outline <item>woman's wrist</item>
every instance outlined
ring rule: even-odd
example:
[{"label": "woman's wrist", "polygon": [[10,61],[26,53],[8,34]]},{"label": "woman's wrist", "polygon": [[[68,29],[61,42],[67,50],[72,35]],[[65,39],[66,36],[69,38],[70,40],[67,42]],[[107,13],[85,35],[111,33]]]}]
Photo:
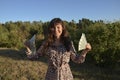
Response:
[{"label": "woman's wrist", "polygon": [[85,57],[88,51],[85,49],[83,50],[81,55],[84,57]]},{"label": "woman's wrist", "polygon": [[88,52],[91,50],[87,48],[86,47],[85,51]]},{"label": "woman's wrist", "polygon": [[85,53],[81,55],[84,57],[86,57],[86,53]]}]

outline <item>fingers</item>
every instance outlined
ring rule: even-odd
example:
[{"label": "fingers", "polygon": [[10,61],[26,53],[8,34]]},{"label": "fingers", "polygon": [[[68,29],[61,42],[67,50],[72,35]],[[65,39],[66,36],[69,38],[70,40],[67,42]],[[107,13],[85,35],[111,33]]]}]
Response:
[{"label": "fingers", "polygon": [[86,49],[90,51],[92,48],[90,44],[88,43],[87,42]]},{"label": "fingers", "polygon": [[26,55],[31,55],[32,51],[31,53],[30,46],[30,42],[28,41],[27,40],[24,44],[27,50],[26,52],[25,50]]},{"label": "fingers", "polygon": [[26,53],[26,55],[31,55],[31,53],[32,53],[30,49],[30,45],[28,41],[27,40],[24,44],[27,50]]},{"label": "fingers", "polygon": [[26,51],[26,55],[31,55],[32,52],[30,51]]}]

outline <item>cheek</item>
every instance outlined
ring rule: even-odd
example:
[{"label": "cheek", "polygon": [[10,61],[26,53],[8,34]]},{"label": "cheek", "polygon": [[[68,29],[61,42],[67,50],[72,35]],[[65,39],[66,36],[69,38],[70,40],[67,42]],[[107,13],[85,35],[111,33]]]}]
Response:
[{"label": "cheek", "polygon": [[54,35],[60,36],[62,34],[62,30],[59,30],[55,31]]},{"label": "cheek", "polygon": [[62,29],[58,30],[58,33],[61,34],[62,34]]},{"label": "cheek", "polygon": [[61,28],[59,30],[61,34],[63,31],[63,29]]},{"label": "cheek", "polygon": [[62,35],[62,30],[60,32]]}]

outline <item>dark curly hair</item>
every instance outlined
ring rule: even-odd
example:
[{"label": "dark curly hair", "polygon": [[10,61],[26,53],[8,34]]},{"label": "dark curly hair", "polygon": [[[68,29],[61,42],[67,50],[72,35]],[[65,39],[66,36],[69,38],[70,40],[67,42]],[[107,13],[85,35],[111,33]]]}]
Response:
[{"label": "dark curly hair", "polygon": [[70,51],[71,46],[71,42],[70,37],[66,28],[63,21],[59,18],[55,18],[51,20],[48,27],[47,38],[46,37],[45,48],[46,48],[52,45],[52,44],[55,40],[54,31],[53,31],[55,27],[57,24],[61,24],[62,25],[62,29],[63,29],[62,33],[60,37],[60,40],[64,45],[67,51]]}]

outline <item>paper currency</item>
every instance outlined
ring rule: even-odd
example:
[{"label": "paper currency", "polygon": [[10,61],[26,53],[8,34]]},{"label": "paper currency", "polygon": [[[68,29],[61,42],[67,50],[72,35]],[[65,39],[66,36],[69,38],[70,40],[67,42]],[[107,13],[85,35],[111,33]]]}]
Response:
[{"label": "paper currency", "polygon": [[36,49],[35,40],[35,36],[36,35],[32,36],[32,38],[28,40],[29,44],[28,48],[27,48],[29,52],[29,54],[35,54],[36,53]]},{"label": "paper currency", "polygon": [[84,33],[82,33],[82,35],[79,41],[78,46],[78,51],[85,49],[87,44],[87,41]]}]

